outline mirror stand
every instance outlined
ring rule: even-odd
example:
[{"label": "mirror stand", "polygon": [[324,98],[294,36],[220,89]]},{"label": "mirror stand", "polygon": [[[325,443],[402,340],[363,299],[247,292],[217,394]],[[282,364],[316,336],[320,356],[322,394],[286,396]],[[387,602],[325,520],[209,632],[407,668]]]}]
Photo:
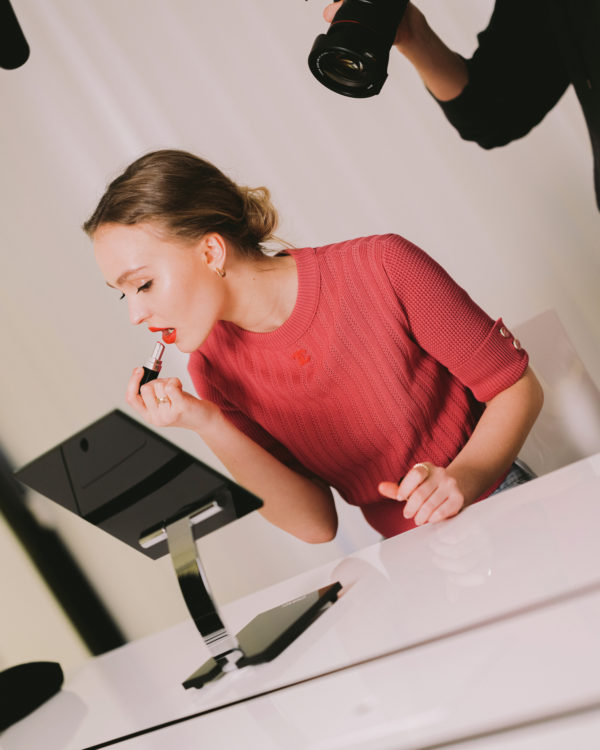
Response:
[{"label": "mirror stand", "polygon": [[193,526],[221,511],[221,507],[216,500],[212,501],[140,539],[140,546],[147,548],[166,539],[172,561],[185,602],[197,628],[207,646],[211,656],[201,667],[182,683],[185,688],[198,688],[230,671],[272,660],[300,635],[314,622],[317,617],[335,602],[342,587],[340,583],[336,582],[257,615],[236,635],[232,635],[225,625],[210,589],[193,534]]}]

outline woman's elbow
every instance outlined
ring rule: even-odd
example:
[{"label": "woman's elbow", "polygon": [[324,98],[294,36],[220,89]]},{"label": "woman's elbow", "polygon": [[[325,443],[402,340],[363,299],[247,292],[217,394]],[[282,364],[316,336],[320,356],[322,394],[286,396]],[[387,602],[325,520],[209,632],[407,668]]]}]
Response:
[{"label": "woman's elbow", "polygon": [[535,420],[541,412],[544,402],[544,393],[543,388],[540,382],[531,369],[529,373],[531,379],[530,386],[530,399],[532,414]]},{"label": "woman's elbow", "polygon": [[537,412],[538,416],[541,411],[544,403],[544,393],[543,388],[539,382],[538,380],[538,393]]},{"label": "woman's elbow", "polygon": [[330,542],[334,540],[337,534],[338,526],[338,520],[336,515],[336,518],[320,524],[318,527],[314,527],[307,531],[302,537],[303,541],[312,544],[318,544]]}]

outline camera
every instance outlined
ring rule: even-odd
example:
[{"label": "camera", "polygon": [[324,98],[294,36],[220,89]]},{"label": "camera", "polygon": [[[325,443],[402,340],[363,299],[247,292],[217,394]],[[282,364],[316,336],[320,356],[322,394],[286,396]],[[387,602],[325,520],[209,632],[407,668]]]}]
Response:
[{"label": "camera", "polygon": [[327,33],[317,36],[308,59],[309,67],[314,76],[325,86],[337,93],[356,98],[366,98],[379,93],[387,76],[389,53],[400,22],[409,0],[344,0],[336,14]]}]

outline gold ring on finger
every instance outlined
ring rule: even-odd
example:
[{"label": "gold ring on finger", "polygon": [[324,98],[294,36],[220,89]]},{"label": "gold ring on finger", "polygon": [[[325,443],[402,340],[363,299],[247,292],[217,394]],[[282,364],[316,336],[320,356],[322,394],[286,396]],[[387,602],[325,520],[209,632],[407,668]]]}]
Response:
[{"label": "gold ring on finger", "polygon": [[425,475],[423,482],[424,481],[429,478],[431,472],[429,467],[426,463],[420,462],[415,464],[412,468],[412,469],[421,468],[425,469],[426,473],[426,477]]}]

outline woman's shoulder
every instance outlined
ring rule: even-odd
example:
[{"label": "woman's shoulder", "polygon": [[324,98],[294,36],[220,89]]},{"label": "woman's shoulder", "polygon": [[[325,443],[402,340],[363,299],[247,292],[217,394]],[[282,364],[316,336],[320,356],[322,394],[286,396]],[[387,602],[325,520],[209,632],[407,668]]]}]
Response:
[{"label": "woman's shoulder", "polygon": [[416,255],[428,257],[421,249],[402,235],[395,233],[387,233],[354,238],[313,248],[316,255],[331,261],[335,259],[354,261],[369,260],[374,263],[378,261],[382,264],[402,262],[404,259],[408,260]]},{"label": "woman's shoulder", "polygon": [[[358,237],[319,246],[314,248],[314,251],[318,253],[325,253],[346,252],[355,250],[359,252],[374,253],[380,252],[390,249],[396,249],[401,250],[415,245],[401,235],[396,233],[385,233]],[[304,248],[298,252],[308,250],[313,248]]]}]

